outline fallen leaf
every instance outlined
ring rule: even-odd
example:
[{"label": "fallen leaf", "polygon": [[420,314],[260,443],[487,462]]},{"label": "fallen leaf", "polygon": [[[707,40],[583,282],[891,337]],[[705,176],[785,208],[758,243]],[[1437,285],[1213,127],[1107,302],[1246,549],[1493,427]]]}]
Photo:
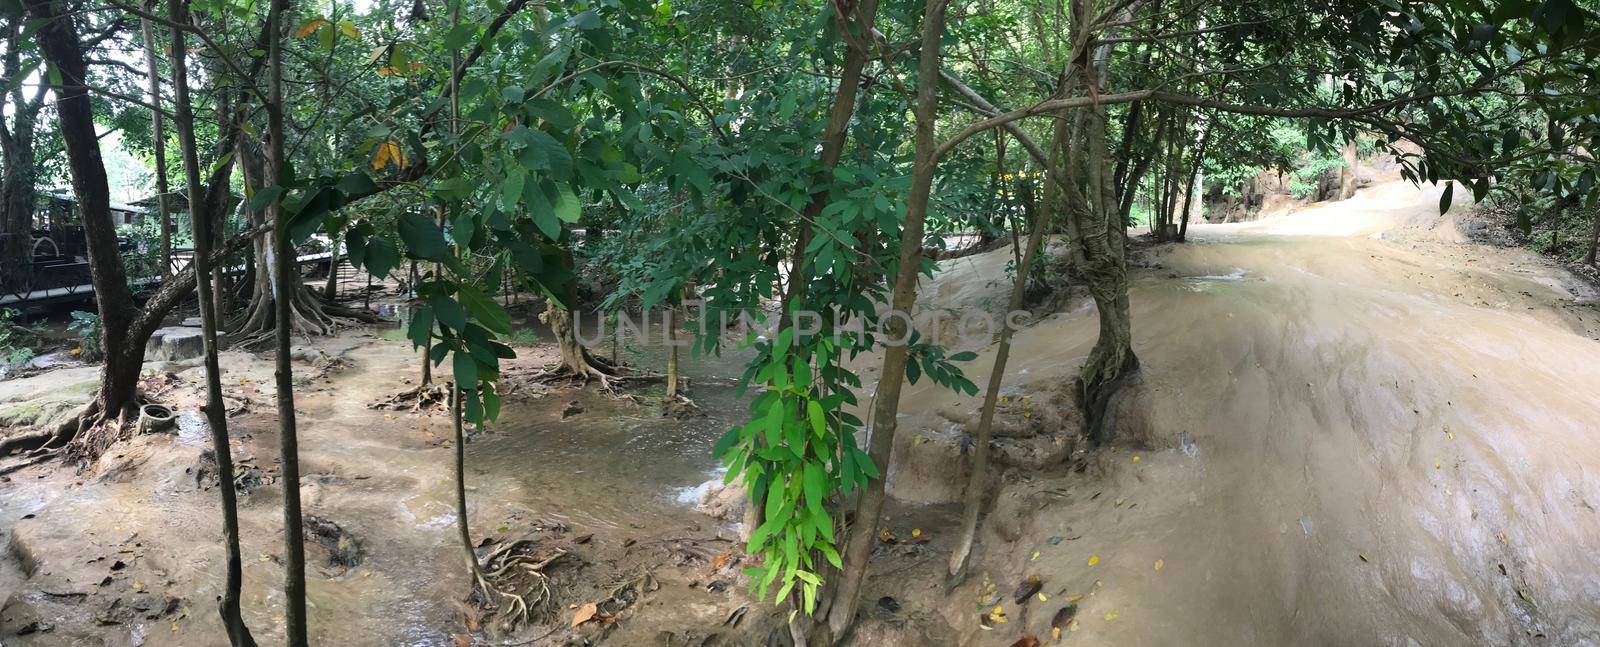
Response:
[{"label": "fallen leaf", "polygon": [[1162,569],[1164,565],[1164,560],[1159,559],[1154,562],[1153,567],[1154,571],[1158,571]]},{"label": "fallen leaf", "polygon": [[1508,545],[1508,540],[1506,534],[1503,532],[1498,533],[1498,538],[1501,543]]},{"label": "fallen leaf", "polygon": [[1029,561],[1033,560],[1037,560],[1040,556],[1040,552],[1036,550],[1032,554]]},{"label": "fallen leaf", "polygon": [[1051,621],[1051,626],[1056,629],[1066,627],[1075,620],[1078,610],[1078,605],[1074,603],[1070,603],[1056,611]]},{"label": "fallen leaf", "polygon": [[988,615],[988,619],[996,623],[1003,623],[1008,621],[1001,605],[997,604]]},{"label": "fallen leaf", "polygon": [[712,570],[721,570],[732,558],[732,553],[723,553],[717,555],[712,559],[711,564]]},{"label": "fallen leaf", "polygon": [[1052,639],[1059,640],[1061,635],[1061,627],[1051,627],[1051,633]]},{"label": "fallen leaf", "polygon": [[916,538],[921,536],[922,532],[919,528],[914,528],[912,531],[912,538]]},{"label": "fallen leaf", "polygon": [[1361,561],[1365,562],[1369,561],[1367,557],[1363,554],[1358,553],[1358,557],[1359,557]]},{"label": "fallen leaf", "polygon": [[1019,586],[1013,596],[1013,601],[1020,605],[1024,604],[1033,596],[1041,591],[1042,587],[1042,579],[1037,575],[1030,575]]},{"label": "fallen leaf", "polygon": [[1092,554],[1088,560],[1087,565],[1092,567],[1098,564],[1100,560],[1099,556],[1096,554]]},{"label": "fallen leaf", "polygon": [[571,627],[577,627],[586,622],[597,619],[599,612],[598,605],[593,602],[582,604],[575,612],[571,623]]},{"label": "fallen leaf", "polygon": [[1103,617],[1107,621],[1112,621],[1116,620],[1119,616],[1118,612],[1114,609],[1113,609],[1106,612]]},{"label": "fallen leaf", "polygon": [[1140,462],[1141,458],[1141,457],[1137,455],[1133,455],[1135,456],[1132,456],[1132,463],[1136,463]]},{"label": "fallen leaf", "polygon": [[1531,605],[1535,603],[1531,597],[1531,596],[1525,588],[1519,588],[1517,591],[1520,597]]},{"label": "fallen leaf", "polygon": [[1031,636],[1025,636],[1012,643],[1011,647],[1039,647],[1041,643],[1038,639],[1030,635]]},{"label": "fallen leaf", "polygon": [[895,543],[896,538],[887,527],[880,529],[879,540],[885,543]]},{"label": "fallen leaf", "polygon": [[1125,502],[1125,498],[1119,498],[1114,501],[1114,507],[1120,508]]},{"label": "fallen leaf", "polygon": [[472,643],[472,637],[468,634],[453,634],[453,640],[456,647],[469,647]]}]

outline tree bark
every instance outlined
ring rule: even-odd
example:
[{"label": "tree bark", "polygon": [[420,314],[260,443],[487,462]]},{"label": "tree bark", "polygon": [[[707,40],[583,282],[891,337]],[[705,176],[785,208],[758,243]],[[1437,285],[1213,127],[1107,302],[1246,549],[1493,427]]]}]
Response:
[{"label": "tree bark", "polygon": [[[280,200],[274,200],[265,209],[272,224],[278,252],[275,256],[276,287],[275,302],[276,397],[280,429],[281,476],[284,491],[285,597],[286,643],[291,647],[307,647],[305,563],[296,420],[294,405],[291,330],[293,323],[293,290],[296,266]],[[285,0],[274,0],[269,8],[267,24],[271,37],[268,47],[268,96],[265,107],[267,112],[266,162],[267,178],[281,178],[284,165],[284,138],[282,40],[281,26],[286,4]]]},{"label": "tree bark", "polygon": [[[171,54],[173,62],[174,109],[188,194],[189,211],[195,246],[193,264],[200,304],[207,392],[206,412],[217,469],[223,517],[223,537],[226,556],[225,585],[219,603],[219,613],[232,647],[254,647],[255,643],[241,615],[242,562],[233,465],[226,412],[222,394],[217,339],[218,320],[216,304],[210,288],[211,223],[205,216],[191,101],[187,84],[186,45],[183,30],[174,28],[172,32]],[[168,13],[172,21],[187,25],[189,18],[186,0],[168,0]],[[170,234],[170,225],[165,216],[165,172],[159,176],[164,234]],[[150,91],[153,98],[159,96],[159,85],[155,75],[153,44],[148,53],[152,78]],[[151,29],[145,20],[146,43],[151,43]],[[161,132],[157,115],[157,133]]]},{"label": "tree bark", "polygon": [[[943,37],[947,3],[943,0],[927,0],[922,28],[914,112],[916,121],[913,175],[902,233],[890,309],[905,316],[888,316],[888,334],[869,442],[868,456],[884,477],[888,476],[897,424],[899,400],[910,352],[905,342],[909,339],[910,315],[915,304],[925,218],[937,164],[935,130],[938,113],[940,74],[940,43]],[[821,644],[830,645],[842,640],[853,624],[877,531],[885,496],[885,478],[871,481],[862,491],[857,502],[856,513],[843,554],[844,566],[825,618],[819,618],[815,635]]]}]

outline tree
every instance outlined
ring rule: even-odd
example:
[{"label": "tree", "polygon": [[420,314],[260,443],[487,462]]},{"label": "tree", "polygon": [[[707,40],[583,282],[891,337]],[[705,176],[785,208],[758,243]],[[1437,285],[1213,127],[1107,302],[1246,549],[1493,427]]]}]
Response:
[{"label": "tree", "polygon": [[[206,216],[187,74],[187,50],[183,29],[172,28],[171,40],[174,122],[178,135],[188,195],[189,213],[195,244],[193,267],[196,278],[203,338],[207,397],[204,411],[211,431],[212,449],[216,462],[223,519],[226,572],[223,593],[219,602],[219,611],[231,645],[247,647],[255,643],[241,616],[242,562],[234,474],[227,418],[222,392],[217,340],[218,314],[211,288],[211,224]],[[186,0],[167,0],[169,18],[177,24],[191,24]],[[170,224],[165,222],[164,195],[159,209],[164,233],[170,234]],[[159,96],[159,83],[152,78],[150,95],[154,98]],[[150,67],[153,78],[155,73],[153,45],[147,45],[150,49]],[[147,44],[152,34],[146,18],[144,30]],[[164,193],[164,174],[158,184]],[[158,112],[156,133],[161,132]]]}]

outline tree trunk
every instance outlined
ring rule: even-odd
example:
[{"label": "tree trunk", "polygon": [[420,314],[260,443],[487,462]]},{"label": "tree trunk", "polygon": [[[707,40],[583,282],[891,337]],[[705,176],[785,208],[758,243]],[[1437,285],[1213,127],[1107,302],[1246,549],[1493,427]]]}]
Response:
[{"label": "tree trunk", "polygon": [[[144,51],[149,78],[148,85],[149,100],[156,109],[151,111],[152,119],[152,139],[156,180],[156,215],[159,219],[160,237],[160,276],[167,278],[172,272],[171,224],[167,202],[168,184],[165,147],[166,141],[164,118],[161,112],[160,75],[151,20],[141,18],[141,29],[145,47]],[[155,0],[146,0],[145,11],[155,12]],[[195,253],[199,257],[201,247],[196,240]],[[196,181],[194,188],[198,189],[198,170],[194,174]],[[173,75],[175,81],[181,74],[175,69]],[[191,217],[198,212],[191,204]],[[192,135],[192,123],[189,127]]]},{"label": "tree trunk", "polygon": [[663,316],[664,339],[667,346],[667,372],[665,386],[665,397],[669,400],[674,400],[681,396],[679,351],[676,332],[677,323],[676,316],[678,306],[674,303],[664,311]]},{"label": "tree trunk", "polygon": [[340,255],[339,248],[341,240],[339,234],[335,233],[330,236],[330,254],[328,275],[322,297],[331,301],[337,298],[338,290],[338,279],[340,267]]},{"label": "tree trunk", "polygon": [[[274,268],[281,249],[286,250],[291,269],[287,282],[283,283],[291,297],[289,305],[291,332],[306,335],[327,335],[333,332],[335,321],[328,313],[315,293],[300,277],[293,247],[276,236],[265,236],[255,241],[254,250],[256,266],[260,268]],[[265,339],[276,327],[277,296],[280,292],[278,273],[271,271],[256,272],[251,300],[235,330],[235,335],[247,343]],[[261,156],[242,131],[236,161],[252,193],[270,185],[266,178],[270,177],[263,168]],[[247,214],[251,226],[262,226],[272,221],[264,211]]]},{"label": "tree trunk", "polygon": [[[463,413],[461,403],[461,392],[453,382],[447,385],[449,396],[449,407],[451,411],[455,446],[454,466],[455,498],[459,535],[467,565],[475,583],[483,581],[482,569],[476,554],[476,549],[471,537],[466,497],[465,474],[465,437],[463,429]],[[484,591],[486,597],[490,592]]]},{"label": "tree trunk", "polygon": [[[86,91],[87,67],[82,47],[70,16],[57,14],[58,6],[51,0],[27,0],[27,9],[44,25],[36,34],[42,53],[59,76],[59,85],[54,87],[58,125],[63,140],[69,170],[88,249],[90,272],[102,325],[102,346],[105,356],[100,387],[79,429],[94,423],[121,418],[132,404],[143,356],[143,340],[132,334],[140,310],[135,306],[118,249],[115,228],[110,212],[109,188],[94,123],[91,100]],[[79,455],[91,457],[115,440],[116,430],[110,439],[99,438],[82,449]]]},{"label": "tree trunk", "polygon": [[[206,412],[217,469],[223,516],[224,543],[226,555],[225,584],[219,603],[219,613],[232,647],[254,647],[255,643],[241,616],[242,561],[233,465],[226,412],[222,394],[217,342],[218,312],[210,287],[211,224],[204,212],[197,147],[187,78],[185,37],[182,30],[175,28],[172,32],[171,54],[173,63],[174,108],[188,195],[190,217],[195,243],[193,266],[199,298],[207,392]],[[185,0],[167,0],[170,20],[186,25],[189,20]],[[151,96],[159,96],[159,83],[156,79],[153,48],[150,44]],[[163,206],[161,213],[164,234],[171,231]],[[151,42],[151,31],[146,20],[145,35],[147,43]],[[164,172],[159,179],[164,194]],[[160,116],[156,128],[160,132]]]},{"label": "tree trunk", "polygon": [[[899,400],[908,361],[909,318],[915,303],[926,215],[937,161],[933,155],[938,143],[935,138],[940,78],[940,44],[944,32],[946,3],[940,0],[928,0],[925,4],[914,111],[916,123],[913,173],[892,293],[891,310],[905,315],[889,317],[887,341],[870,434],[868,455],[883,477],[888,476],[897,424]],[[885,478],[871,481],[858,497],[855,518],[843,553],[844,568],[825,618],[818,618],[817,636],[821,644],[830,645],[842,640],[852,626],[877,531],[885,496]]]},{"label": "tree trunk", "polygon": [[[1073,138],[1066,118],[1056,120],[1056,144],[1068,168],[1083,175],[1083,190],[1067,184],[1071,236],[1078,272],[1096,303],[1100,325],[1096,343],[1080,370],[1079,398],[1085,414],[1086,430],[1092,443],[1099,445],[1110,441],[1112,433],[1107,415],[1114,395],[1139,373],[1139,363],[1131,347],[1131,321],[1125,262],[1124,236],[1112,227],[1122,228],[1110,184],[1112,168],[1106,138],[1106,114],[1103,104],[1073,110],[1072,121],[1078,136]],[[1110,47],[1101,45],[1079,78],[1088,93],[1100,92]],[[1072,0],[1074,43],[1088,43],[1089,3],[1084,0]],[[1080,160],[1079,150],[1087,154]]]},{"label": "tree trunk", "polygon": [[1600,247],[1600,208],[1596,208],[1592,217],[1593,226],[1592,224],[1591,238],[1588,250],[1584,258],[1584,264],[1589,265],[1595,264],[1596,260],[1597,247]]},{"label": "tree trunk", "polygon": [[[965,577],[969,565],[984,493],[987,486],[994,414],[1008,359],[1013,333],[1011,325],[1002,325],[982,407],[972,461],[972,468],[964,497],[962,518],[956,546],[949,561],[948,573],[953,584],[959,584]],[[1051,168],[1046,175],[1046,197],[1042,205],[1036,206],[1027,183],[1019,183],[1021,203],[1029,213],[1029,231],[1025,250],[1018,266],[1007,312],[1022,310],[1029,275],[1043,241],[1043,234],[1051,218],[1052,198],[1056,191],[1050,187],[1056,170]]]},{"label": "tree trunk", "polygon": [[[33,219],[37,197],[37,160],[34,146],[38,112],[43,106],[46,88],[40,87],[32,98],[26,97],[20,83],[8,92],[7,111],[13,125],[0,124],[0,153],[3,157],[3,177],[0,181],[0,247],[0,266],[7,270],[0,273],[0,292],[21,292],[31,289],[33,252],[32,241]],[[12,79],[21,73],[20,52],[26,47],[21,41],[22,20],[10,20],[6,26],[5,39],[7,43],[3,72],[5,78]]]},{"label": "tree trunk", "polygon": [[[278,242],[274,268],[276,277],[275,311],[276,395],[280,429],[281,477],[284,492],[285,598],[286,642],[291,647],[307,647],[307,634],[305,564],[296,419],[294,405],[291,330],[294,325],[294,287],[305,288],[297,279],[296,265],[280,199],[274,200],[265,209],[274,227],[274,239]],[[272,35],[268,48],[268,96],[265,107],[267,113],[266,162],[267,178],[281,178],[284,165],[283,67],[281,58],[282,32],[279,28],[283,19],[285,0],[273,0],[268,13],[268,33]]]},{"label": "tree trunk", "polygon": [[1210,142],[1210,134],[1209,121],[1203,126],[1207,129],[1200,134],[1201,138],[1194,157],[1191,161],[1191,167],[1185,191],[1181,216],[1181,220],[1176,240],[1180,242],[1186,242],[1187,226],[1191,216],[1191,206],[1195,190],[1196,182],[1204,162],[1206,151]]}]

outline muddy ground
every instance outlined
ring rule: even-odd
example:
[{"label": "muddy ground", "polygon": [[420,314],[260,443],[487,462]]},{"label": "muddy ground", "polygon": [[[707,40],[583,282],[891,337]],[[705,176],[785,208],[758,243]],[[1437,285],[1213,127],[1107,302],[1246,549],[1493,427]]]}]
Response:
[{"label": "muddy ground", "polygon": [[[1191,226],[1192,244],[1147,248],[1134,261],[1134,332],[1145,380],[1119,407],[1120,443],[1091,453],[1077,438],[1069,382],[1095,335],[1093,305],[1071,298],[1016,336],[995,445],[1000,462],[969,580],[951,592],[942,579],[966,468],[964,449],[978,402],[923,382],[907,389],[890,491],[894,497],[868,585],[856,644],[1009,645],[1027,636],[1065,644],[1600,644],[1600,447],[1600,321],[1592,288],[1532,253],[1468,244],[1459,232],[1460,210],[1439,218],[1436,191],[1382,183],[1343,201],[1253,223]],[[734,524],[695,512],[693,504],[717,469],[708,448],[745,409],[732,390],[741,356],[690,362],[705,418],[664,417],[644,387],[638,404],[582,390],[526,388],[467,449],[472,536],[503,541],[524,536],[574,556],[551,566],[555,597],[536,626],[518,632],[509,644],[764,644],[779,616],[743,592]],[[202,373],[183,363],[152,368],[148,389],[188,413],[178,434],[135,437],[83,474],[62,466],[31,467],[0,483],[0,539],[11,547],[0,566],[0,641],[7,645],[221,645],[213,601],[221,577],[215,490],[202,477],[206,434],[194,413]],[[313,642],[334,645],[492,644],[459,603],[468,587],[454,526],[449,419],[437,412],[379,411],[364,406],[414,383],[419,359],[392,331],[372,327],[313,342],[296,355],[306,511],[341,529],[310,549]],[[230,350],[224,357],[226,391],[235,395],[234,454],[253,488],[242,498],[247,620],[263,643],[281,640],[280,530],[270,358]],[[1005,301],[1009,249],[948,261],[925,289],[925,312],[994,308]],[[85,398],[95,374],[78,367],[0,384],[0,417],[47,416]],[[569,626],[576,605],[606,601],[616,620]],[[522,346],[515,371],[531,372],[554,358],[543,346]],[[954,344],[982,351],[966,372],[983,385],[991,355],[983,339]],[[875,362],[860,361],[870,391]],[[658,367],[660,358],[644,352],[635,362]]]}]

